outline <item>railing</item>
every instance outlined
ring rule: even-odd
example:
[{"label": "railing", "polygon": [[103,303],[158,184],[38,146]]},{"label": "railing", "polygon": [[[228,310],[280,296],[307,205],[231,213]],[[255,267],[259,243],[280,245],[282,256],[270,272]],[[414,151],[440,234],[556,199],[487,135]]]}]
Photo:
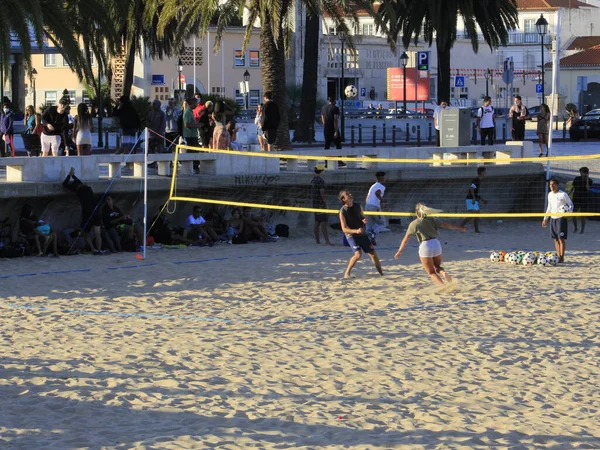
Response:
[{"label": "railing", "polygon": [[[543,38],[536,32],[514,32],[509,34],[508,45],[526,45],[541,44]],[[458,40],[470,39],[470,35],[467,33],[460,33],[456,35]],[[548,34],[544,36],[544,43],[548,45],[551,41],[551,36]],[[478,33],[476,38],[480,41],[484,41],[483,35]]]}]

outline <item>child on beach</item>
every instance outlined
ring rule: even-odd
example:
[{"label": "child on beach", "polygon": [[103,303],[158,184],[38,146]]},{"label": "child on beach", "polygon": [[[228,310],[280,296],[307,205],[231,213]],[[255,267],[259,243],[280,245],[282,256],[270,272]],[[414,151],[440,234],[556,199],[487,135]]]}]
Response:
[{"label": "child on beach", "polygon": [[435,284],[444,286],[444,281],[450,283],[452,279],[445,269],[441,266],[442,260],[442,249],[441,244],[437,238],[439,235],[438,229],[442,228],[459,230],[464,232],[468,229],[463,226],[456,226],[448,223],[440,222],[428,215],[440,211],[428,207],[422,203],[418,203],[415,208],[417,219],[411,222],[394,258],[398,260],[412,235],[416,236],[419,243],[419,256],[422,264],[425,270]]}]

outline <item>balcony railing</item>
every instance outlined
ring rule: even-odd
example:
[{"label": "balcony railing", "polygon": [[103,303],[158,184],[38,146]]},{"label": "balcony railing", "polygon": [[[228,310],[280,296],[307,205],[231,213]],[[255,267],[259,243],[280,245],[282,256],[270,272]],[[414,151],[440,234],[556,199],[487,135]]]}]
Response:
[{"label": "balcony railing", "polygon": [[[541,36],[536,32],[526,33],[528,32],[513,32],[509,34],[509,45],[526,45],[541,44]],[[467,33],[457,33],[457,39],[470,39],[469,34]],[[551,36],[547,34],[544,37],[544,43],[548,45],[551,41]],[[484,41],[482,33],[477,35],[479,41]]]}]

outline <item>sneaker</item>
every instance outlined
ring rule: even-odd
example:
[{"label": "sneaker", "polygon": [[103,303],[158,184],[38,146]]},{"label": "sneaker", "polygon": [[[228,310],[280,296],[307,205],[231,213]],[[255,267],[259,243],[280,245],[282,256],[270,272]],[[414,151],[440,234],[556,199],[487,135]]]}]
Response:
[{"label": "sneaker", "polygon": [[232,245],[232,240],[231,239],[226,242],[230,245]]},{"label": "sneaker", "polygon": [[347,166],[347,164],[341,161],[338,162],[338,167],[342,168]]},{"label": "sneaker", "polygon": [[279,239],[280,237],[276,234],[272,234],[268,236],[272,237],[271,238],[275,239]]}]

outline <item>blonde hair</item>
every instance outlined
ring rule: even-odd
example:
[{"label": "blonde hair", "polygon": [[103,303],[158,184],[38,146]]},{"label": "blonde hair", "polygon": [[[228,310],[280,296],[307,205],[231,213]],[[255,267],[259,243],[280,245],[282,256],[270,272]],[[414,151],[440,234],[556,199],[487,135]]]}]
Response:
[{"label": "blonde hair", "polygon": [[441,213],[442,211],[443,210],[428,207],[428,206],[422,203],[417,203],[415,207],[416,216],[419,218],[423,218],[431,214]]}]

